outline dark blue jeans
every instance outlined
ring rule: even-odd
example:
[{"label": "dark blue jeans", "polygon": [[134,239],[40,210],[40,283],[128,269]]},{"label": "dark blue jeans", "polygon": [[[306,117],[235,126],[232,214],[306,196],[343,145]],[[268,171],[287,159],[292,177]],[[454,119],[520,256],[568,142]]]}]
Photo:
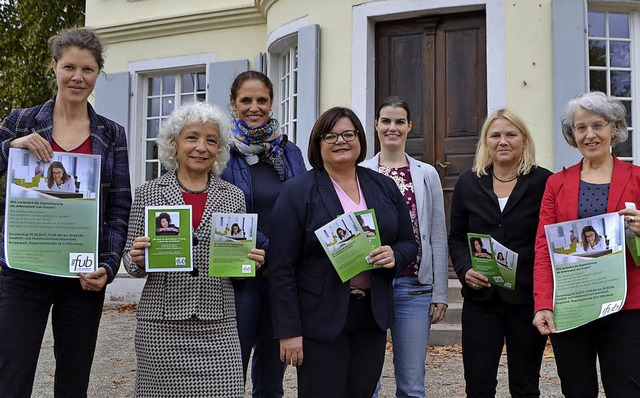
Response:
[{"label": "dark blue jeans", "polygon": [[282,398],[284,393],[282,384],[286,365],[280,361],[279,341],[273,337],[273,331],[268,290],[267,279],[260,274],[258,276],[244,280],[234,280],[234,284],[238,329],[242,353],[243,368],[245,383],[248,365],[252,349],[254,350],[252,365],[252,397],[257,398]]},{"label": "dark blue jeans", "polygon": [[86,397],[104,299],[105,291],[97,292],[90,292],[82,290],[79,279],[48,276],[17,270],[0,268],[0,395],[4,398],[31,397],[36,368],[45,329],[51,312],[54,341],[54,354],[56,362],[54,391],[55,397]]}]

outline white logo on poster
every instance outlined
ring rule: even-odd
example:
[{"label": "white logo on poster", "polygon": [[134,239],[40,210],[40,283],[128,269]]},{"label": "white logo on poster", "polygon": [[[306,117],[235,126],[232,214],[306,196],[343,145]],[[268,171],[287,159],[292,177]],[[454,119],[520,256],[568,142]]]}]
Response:
[{"label": "white logo on poster", "polygon": [[601,310],[600,317],[603,317],[610,314],[620,311],[620,310],[622,306],[622,300],[619,300],[607,303],[603,303],[601,306]]},{"label": "white logo on poster", "polygon": [[242,273],[251,273],[252,269],[251,265],[249,264],[243,264],[242,267]]},{"label": "white logo on poster", "polygon": [[75,273],[80,272],[93,272],[95,269],[95,253],[69,253],[69,272]]},{"label": "white logo on poster", "polygon": [[175,260],[175,266],[186,266],[186,257],[176,257]]}]

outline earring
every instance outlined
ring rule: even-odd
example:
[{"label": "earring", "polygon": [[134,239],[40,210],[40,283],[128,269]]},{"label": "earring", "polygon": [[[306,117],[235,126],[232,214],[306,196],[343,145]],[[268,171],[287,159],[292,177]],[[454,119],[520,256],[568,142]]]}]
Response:
[{"label": "earring", "polygon": [[237,111],[234,108],[231,112],[231,116],[235,119],[237,119],[238,115]]},{"label": "earring", "polygon": [[269,117],[272,118],[273,116],[273,110],[270,110],[270,114]]}]

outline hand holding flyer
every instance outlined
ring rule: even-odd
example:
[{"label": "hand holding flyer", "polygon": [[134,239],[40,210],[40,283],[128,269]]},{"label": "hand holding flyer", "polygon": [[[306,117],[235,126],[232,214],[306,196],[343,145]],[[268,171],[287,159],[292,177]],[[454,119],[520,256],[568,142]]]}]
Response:
[{"label": "hand holding flyer", "polygon": [[[356,275],[364,271],[376,268],[366,260],[376,243],[376,237],[367,235],[355,213],[351,212],[347,212],[314,232],[337,272],[343,282],[347,281]],[[375,213],[371,210],[361,212],[357,212],[362,220],[372,217],[372,226],[368,226],[371,231],[377,231],[377,224],[375,221]]]},{"label": "hand holding flyer", "polygon": [[482,234],[468,233],[469,245],[473,270],[482,274],[488,278],[490,284],[505,288],[511,290],[515,290],[516,284],[516,274],[518,255],[519,254],[507,248],[494,239],[490,235]]}]

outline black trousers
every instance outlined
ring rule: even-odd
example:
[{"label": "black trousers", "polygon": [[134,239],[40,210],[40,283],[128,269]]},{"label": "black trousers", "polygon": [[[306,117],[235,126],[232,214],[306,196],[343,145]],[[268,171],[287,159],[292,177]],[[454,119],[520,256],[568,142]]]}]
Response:
[{"label": "black trousers", "polygon": [[495,291],[488,301],[481,302],[470,299],[464,299],[462,318],[462,337],[463,359],[467,397],[495,397],[497,384],[497,374],[500,358],[504,344],[506,343],[509,381],[509,390],[512,397],[540,397],[539,382],[540,370],[544,348],[547,340],[546,336],[542,336],[532,324],[533,316],[533,303],[517,305],[504,302]]},{"label": "black trousers", "polygon": [[104,299],[105,291],[97,292],[88,292],[83,290],[78,279],[47,276],[13,269],[0,269],[0,395],[4,398],[30,397],[40,350],[50,311],[51,311],[54,340],[54,354],[56,362],[54,394],[56,398],[79,397],[86,397]]},{"label": "black trousers", "polygon": [[297,368],[299,398],[371,398],[374,392],[383,367],[386,342],[386,331],[381,331],[373,319],[370,296],[360,299],[351,296],[347,320],[343,332],[333,341],[323,341],[303,336],[303,364]]},{"label": "black trousers", "polygon": [[607,397],[623,398],[640,397],[640,310],[626,310],[605,317],[571,330],[551,335],[558,373],[560,378],[563,395],[568,398],[586,398],[598,396],[598,379],[596,367],[596,357],[599,361],[603,386]]}]

